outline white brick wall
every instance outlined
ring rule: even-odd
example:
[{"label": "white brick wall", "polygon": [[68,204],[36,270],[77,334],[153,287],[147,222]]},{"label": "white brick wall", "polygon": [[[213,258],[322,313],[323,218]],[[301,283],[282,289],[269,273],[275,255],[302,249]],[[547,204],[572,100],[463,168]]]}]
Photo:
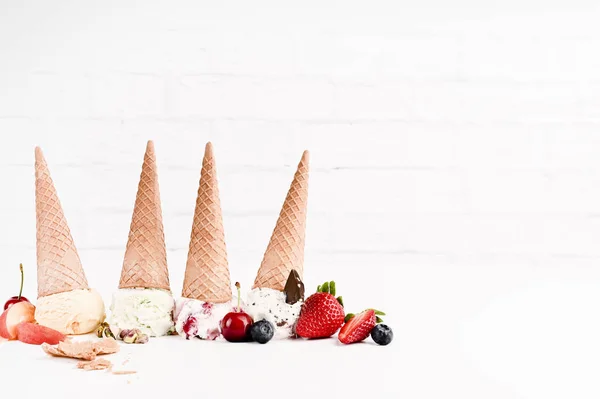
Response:
[{"label": "white brick wall", "polygon": [[[0,203],[0,257],[4,268],[35,264],[35,230],[33,172],[33,146],[43,147],[90,280],[106,295],[114,288],[121,264],[145,141],[152,138],[156,142],[166,233],[174,292],[180,288],[204,143],[210,139],[215,144],[229,252],[237,280],[252,281],[301,151],[312,150],[311,194],[307,248],[308,285],[335,276],[343,287],[346,276],[369,264],[384,278],[379,284],[360,287],[371,305],[399,295],[398,320],[412,320],[417,334],[423,313],[443,324],[452,308],[462,316],[478,311],[498,293],[536,279],[568,274],[575,279],[600,279],[600,51],[600,9],[590,1],[506,0],[501,2],[460,0],[392,1],[302,1],[293,5],[280,1],[152,1],[54,2],[0,0]],[[0,293],[14,290],[16,275],[2,271]],[[34,284],[29,284],[25,294],[35,298]]]},{"label": "white brick wall", "polygon": [[[184,250],[203,145],[209,139],[216,144],[231,250],[261,252],[301,150],[308,147],[313,153],[310,249],[317,252],[378,251],[394,253],[400,264],[404,253],[447,254],[458,260],[491,253],[533,259],[567,255],[600,257],[595,237],[600,236],[600,165],[597,160],[600,119],[600,30],[592,22],[598,11],[583,4],[567,9],[547,4],[544,13],[531,1],[484,7],[475,3],[430,1],[417,6],[404,2],[376,2],[366,9],[358,4],[309,2],[292,9],[275,2],[244,3],[146,2],[143,7],[127,2],[109,2],[99,5],[4,1],[0,15],[0,130],[5,140],[0,149],[1,180],[7,194],[2,201],[1,218],[10,229],[2,229],[2,247],[13,263],[20,258],[33,263],[34,229],[32,178],[33,145],[43,146],[81,250],[104,248],[122,250],[144,142],[149,138],[156,140],[170,249]],[[265,232],[251,234],[259,225]]]}]

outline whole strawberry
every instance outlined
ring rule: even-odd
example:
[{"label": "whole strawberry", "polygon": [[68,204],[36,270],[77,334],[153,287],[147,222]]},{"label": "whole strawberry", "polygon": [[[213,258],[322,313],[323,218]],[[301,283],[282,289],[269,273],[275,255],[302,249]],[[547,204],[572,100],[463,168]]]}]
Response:
[{"label": "whole strawberry", "polygon": [[344,344],[349,344],[365,340],[371,333],[376,324],[382,321],[377,315],[384,315],[384,313],[380,311],[372,309],[368,309],[356,315],[348,314],[345,319],[345,323],[339,333],[338,336],[339,341]]},{"label": "whole strawberry", "polygon": [[344,322],[345,314],[341,297],[335,298],[335,282],[331,281],[319,286],[316,293],[307,298],[302,306],[300,314],[296,326],[296,334],[301,337],[306,338],[324,338],[329,337],[337,332]]}]

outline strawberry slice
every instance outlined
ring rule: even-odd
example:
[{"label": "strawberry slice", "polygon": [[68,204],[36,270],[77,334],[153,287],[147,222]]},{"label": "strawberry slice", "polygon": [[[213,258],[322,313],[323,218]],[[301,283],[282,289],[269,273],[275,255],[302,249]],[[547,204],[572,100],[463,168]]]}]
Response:
[{"label": "strawberry slice", "polygon": [[371,331],[376,325],[377,321],[375,310],[372,309],[368,309],[350,318],[343,326],[338,335],[339,341],[344,344],[349,344],[362,341],[366,339],[370,335]]}]

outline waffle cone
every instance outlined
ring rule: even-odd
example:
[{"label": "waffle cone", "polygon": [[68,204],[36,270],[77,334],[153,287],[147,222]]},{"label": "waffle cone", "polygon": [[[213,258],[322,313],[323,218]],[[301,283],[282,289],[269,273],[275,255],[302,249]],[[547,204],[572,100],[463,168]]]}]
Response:
[{"label": "waffle cone", "polygon": [[305,151],[299,164],[281,211],[255,280],[253,288],[269,288],[282,291],[292,269],[297,271],[301,279],[303,278],[304,251],[308,192],[309,162],[309,152]]},{"label": "waffle cone", "polygon": [[232,298],[231,286],[221,209],[215,160],[211,142],[206,145],[194,215],[188,255],[182,293],[183,297],[214,303],[229,302]]},{"label": "waffle cone", "polygon": [[36,234],[38,298],[58,293],[71,291],[77,289],[88,289],[88,283],[76,248],[64,214],[45,159],[40,148],[36,146],[35,153]]},{"label": "waffle cone", "polygon": [[161,205],[154,145],[152,141],[148,141],[138,188],[120,280],[119,288],[156,288],[170,291],[169,277],[167,264]]}]

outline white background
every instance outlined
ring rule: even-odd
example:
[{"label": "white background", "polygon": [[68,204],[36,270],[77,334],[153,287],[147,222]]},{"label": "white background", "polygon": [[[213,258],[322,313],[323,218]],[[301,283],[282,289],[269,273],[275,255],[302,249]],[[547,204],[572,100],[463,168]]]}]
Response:
[{"label": "white background", "polygon": [[6,297],[17,294],[19,261],[27,269],[25,296],[35,300],[34,145],[42,146],[89,280],[107,299],[117,286],[146,139],[155,140],[172,289],[180,293],[204,144],[210,139],[215,146],[232,278],[250,286],[303,149],[312,151],[305,277],[309,291],[322,281],[335,279],[350,311],[372,306],[385,310],[396,334],[393,344],[385,348],[369,344],[341,347],[335,341],[270,343],[265,346],[188,343],[173,337],[126,349],[141,371],[133,378],[73,370],[73,362],[48,359],[39,348],[6,342],[0,346],[3,385],[22,385],[26,374],[30,393],[76,392],[85,383],[103,397],[129,389],[133,394],[178,395],[286,397],[284,386],[295,384],[297,397],[331,390],[330,398],[349,394],[412,398],[597,398],[600,393],[600,322],[600,158],[600,8],[592,1],[302,1],[293,5],[280,1],[24,1],[0,1],[0,257],[0,293]]}]

